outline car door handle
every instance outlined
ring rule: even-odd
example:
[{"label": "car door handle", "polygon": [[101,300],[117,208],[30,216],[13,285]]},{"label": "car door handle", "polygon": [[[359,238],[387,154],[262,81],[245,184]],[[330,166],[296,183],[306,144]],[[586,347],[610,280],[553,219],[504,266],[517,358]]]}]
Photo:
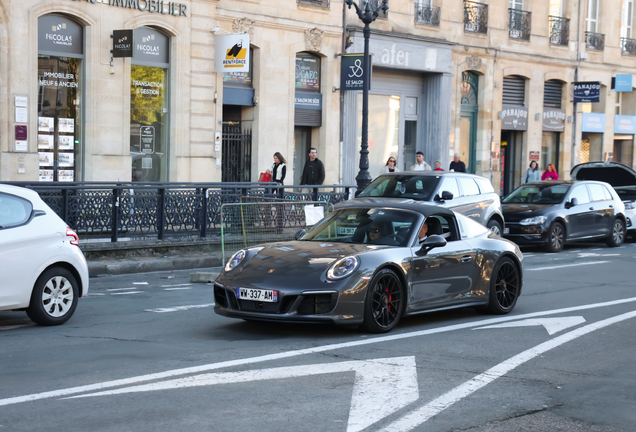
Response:
[{"label": "car door handle", "polygon": [[590,207],[589,210],[594,210],[594,208],[592,207]]},{"label": "car door handle", "polygon": [[463,256],[461,259],[461,262],[466,263],[471,261],[472,259],[472,257],[468,255],[467,256]]},{"label": "car door handle", "polygon": [[613,205],[609,205],[609,208],[613,208],[614,206]]}]

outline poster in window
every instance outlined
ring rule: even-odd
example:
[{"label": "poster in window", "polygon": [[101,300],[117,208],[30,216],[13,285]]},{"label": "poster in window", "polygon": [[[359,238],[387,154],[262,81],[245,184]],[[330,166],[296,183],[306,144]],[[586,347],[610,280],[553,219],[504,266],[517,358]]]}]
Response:
[{"label": "poster in window", "polygon": [[74,182],[74,170],[58,170],[58,181]]},{"label": "poster in window", "polygon": [[74,153],[59,153],[58,156],[58,162],[60,167],[73,167],[74,165]]},{"label": "poster in window", "polygon": [[47,169],[43,170],[39,170],[39,181],[53,181],[54,170],[50,169]]},{"label": "poster in window", "polygon": [[54,153],[52,152],[39,152],[39,166],[53,166],[54,158]]},{"label": "poster in window", "polygon": [[74,137],[72,136],[64,136],[60,135],[59,137],[58,135],[58,149],[61,150],[73,150],[74,148]]},{"label": "poster in window", "polygon": [[72,118],[59,118],[58,121],[58,132],[63,133],[74,133],[74,119]]},{"label": "poster in window", "polygon": [[49,149],[53,149],[53,135],[45,135],[39,134],[38,137],[38,149],[42,149],[46,150]]},{"label": "poster in window", "polygon": [[298,89],[307,89],[320,90],[320,58],[318,57],[306,54],[300,54],[296,56],[295,77],[295,87]]},{"label": "poster in window", "polygon": [[38,131],[41,132],[54,132],[54,118],[52,117],[38,117]]}]

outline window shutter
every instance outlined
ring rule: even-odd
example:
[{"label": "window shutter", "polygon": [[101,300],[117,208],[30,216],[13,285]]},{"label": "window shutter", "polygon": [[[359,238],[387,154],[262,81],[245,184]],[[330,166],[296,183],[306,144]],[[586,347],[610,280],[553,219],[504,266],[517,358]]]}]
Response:
[{"label": "window shutter", "polygon": [[562,98],[563,84],[559,81],[554,80],[550,80],[545,82],[544,87],[544,102],[543,104],[545,107],[560,108],[562,107]]},{"label": "window shutter", "polygon": [[503,96],[502,103],[508,105],[519,105],[523,106],[525,101],[525,79],[521,77],[512,76],[510,77],[504,77],[503,90]]}]

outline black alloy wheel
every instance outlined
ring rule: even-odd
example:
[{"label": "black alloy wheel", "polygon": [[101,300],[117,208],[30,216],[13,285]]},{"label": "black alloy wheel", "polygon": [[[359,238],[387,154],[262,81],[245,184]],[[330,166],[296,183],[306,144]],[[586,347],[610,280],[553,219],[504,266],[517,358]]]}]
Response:
[{"label": "black alloy wheel", "polygon": [[391,269],[383,269],[378,272],[371,281],[368,288],[364,309],[364,319],[363,326],[365,330],[375,333],[379,333],[388,332],[397,325],[403,313],[403,289],[399,278]]},{"label": "black alloy wheel", "polygon": [[491,219],[487,224],[487,228],[491,230],[491,231],[499,236],[502,236],[502,228],[498,221]]},{"label": "black alloy wheel", "polygon": [[512,311],[515,306],[521,290],[521,281],[518,269],[510,257],[504,257],[499,260],[495,266],[491,278],[491,283],[489,297],[488,312],[495,314],[506,314]]},{"label": "black alloy wheel", "polygon": [[618,247],[622,245],[625,239],[625,227],[624,222],[620,219],[615,219],[612,228],[610,235],[607,239],[606,243],[610,247]]},{"label": "black alloy wheel", "polygon": [[558,222],[554,222],[550,227],[548,232],[546,248],[549,252],[557,253],[563,250],[565,242],[565,230],[562,224]]}]

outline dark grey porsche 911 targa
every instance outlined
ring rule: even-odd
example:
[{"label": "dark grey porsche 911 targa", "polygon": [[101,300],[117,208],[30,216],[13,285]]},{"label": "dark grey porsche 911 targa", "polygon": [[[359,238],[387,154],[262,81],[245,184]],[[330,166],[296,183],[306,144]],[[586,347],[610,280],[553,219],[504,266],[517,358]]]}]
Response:
[{"label": "dark grey porsche 911 targa", "polygon": [[523,255],[515,244],[499,237],[486,228],[452,211],[435,206],[412,202],[388,203],[378,198],[343,203],[297,240],[250,247],[233,255],[214,284],[215,312],[223,316],[253,320],[292,322],[334,322],[338,324],[361,324],[369,332],[385,332],[391,330],[404,315],[462,307],[476,307],[495,314],[506,314],[513,310],[522,289]]}]

